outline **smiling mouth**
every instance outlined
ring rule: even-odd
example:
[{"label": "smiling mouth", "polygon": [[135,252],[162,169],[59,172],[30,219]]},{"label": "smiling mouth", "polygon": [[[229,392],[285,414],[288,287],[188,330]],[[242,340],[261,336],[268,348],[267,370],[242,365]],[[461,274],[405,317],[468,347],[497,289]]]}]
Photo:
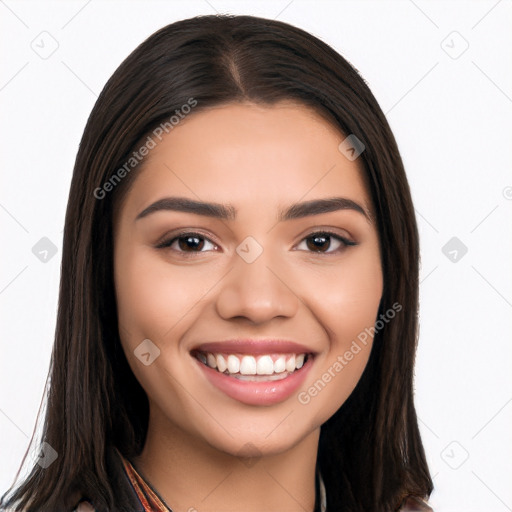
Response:
[{"label": "smiling mouth", "polygon": [[225,375],[239,380],[252,382],[281,380],[286,378],[294,373],[304,365],[312,355],[308,353],[286,354],[265,354],[257,355],[216,353],[199,351],[195,351],[191,354],[204,365]]}]

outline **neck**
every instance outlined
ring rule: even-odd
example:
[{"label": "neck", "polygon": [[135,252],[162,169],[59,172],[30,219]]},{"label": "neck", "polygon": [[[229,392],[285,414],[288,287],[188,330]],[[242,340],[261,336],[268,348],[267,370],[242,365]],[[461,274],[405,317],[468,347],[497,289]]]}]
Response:
[{"label": "neck", "polygon": [[163,414],[151,407],[148,431],[143,451],[133,462],[138,472],[157,492],[174,512],[240,512],[260,512],[264,510],[270,512],[313,512],[315,504],[315,470],[320,429],[314,431],[291,448],[282,453],[251,458],[243,458],[218,450],[203,440],[170,424]]}]

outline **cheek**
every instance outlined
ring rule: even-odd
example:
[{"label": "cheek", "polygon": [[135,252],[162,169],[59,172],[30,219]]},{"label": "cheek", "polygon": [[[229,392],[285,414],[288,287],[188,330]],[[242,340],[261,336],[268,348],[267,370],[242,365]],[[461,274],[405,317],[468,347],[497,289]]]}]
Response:
[{"label": "cheek", "polygon": [[[204,292],[196,281],[191,282],[193,270],[185,272],[178,268],[173,268],[163,259],[156,257],[153,249],[144,247],[124,248],[120,248],[115,254],[114,274],[120,337],[123,348],[132,371],[150,398],[156,403],[165,406],[173,403],[179,410],[187,410],[187,395],[180,392],[181,386],[176,386],[176,379],[183,381],[179,366],[180,357],[178,340],[187,326],[187,315]],[[151,362],[147,365],[138,357],[143,352],[139,347],[144,346],[144,352],[149,352]],[[155,345],[140,345],[146,339],[151,340]]]},{"label": "cheek", "polygon": [[205,285],[196,269],[180,267],[174,270],[164,259],[155,258],[154,248],[139,248],[131,252],[129,251],[115,257],[115,281],[119,322],[122,327],[134,336],[153,337],[162,342],[164,337],[171,329],[175,335],[174,327],[199,301],[204,292]]},{"label": "cheek", "polygon": [[340,272],[333,280],[333,284],[325,299],[326,306],[325,311],[328,317],[326,321],[336,334],[336,345],[346,344],[348,338],[352,338],[368,327],[372,326],[375,321],[383,290],[382,276],[379,264],[366,265],[362,259],[354,265]]},{"label": "cheek", "polygon": [[309,285],[312,290],[310,297],[311,308],[318,320],[325,328],[330,343],[317,357],[317,363],[298,395],[298,402],[310,410],[312,420],[316,425],[320,425],[332,416],[346,400],[357,384],[367,363],[372,345],[374,327],[383,290],[383,281],[380,260],[376,251],[359,251],[354,257],[348,258],[325,275],[317,276],[314,287]]},{"label": "cheek", "polygon": [[304,296],[308,298],[308,304],[327,331],[330,338],[331,345],[330,349],[341,349],[363,330],[374,325],[383,290],[383,279],[379,254],[372,245],[364,251],[354,251],[345,258],[330,266],[323,267],[312,275],[311,271],[299,277]]}]

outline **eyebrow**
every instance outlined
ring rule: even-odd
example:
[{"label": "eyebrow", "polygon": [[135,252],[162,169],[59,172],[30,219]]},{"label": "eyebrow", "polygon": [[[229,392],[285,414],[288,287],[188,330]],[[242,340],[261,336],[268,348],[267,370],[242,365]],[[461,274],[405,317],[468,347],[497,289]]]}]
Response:
[{"label": "eyebrow", "polygon": [[[237,210],[232,204],[223,204],[199,201],[183,197],[167,197],[156,201],[147,207],[138,214],[135,220],[138,220],[158,211],[176,211],[195,214],[230,221],[236,220]],[[287,208],[278,212],[278,221],[285,221],[341,210],[352,210],[362,214],[369,222],[373,222],[369,211],[358,203],[350,199],[341,197],[334,197],[330,198],[319,199],[293,204]]]}]

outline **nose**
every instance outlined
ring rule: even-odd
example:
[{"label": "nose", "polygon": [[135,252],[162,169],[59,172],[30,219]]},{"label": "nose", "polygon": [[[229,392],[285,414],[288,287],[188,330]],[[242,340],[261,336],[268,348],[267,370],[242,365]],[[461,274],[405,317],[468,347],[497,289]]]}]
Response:
[{"label": "nose", "polygon": [[290,279],[289,272],[283,272],[282,267],[271,255],[271,250],[264,250],[260,256],[254,261],[249,263],[235,253],[231,270],[221,282],[222,287],[218,295],[216,305],[218,314],[226,320],[241,317],[245,318],[256,324],[264,323],[276,317],[292,317],[296,314],[299,304],[299,297],[293,289],[293,284]]}]

